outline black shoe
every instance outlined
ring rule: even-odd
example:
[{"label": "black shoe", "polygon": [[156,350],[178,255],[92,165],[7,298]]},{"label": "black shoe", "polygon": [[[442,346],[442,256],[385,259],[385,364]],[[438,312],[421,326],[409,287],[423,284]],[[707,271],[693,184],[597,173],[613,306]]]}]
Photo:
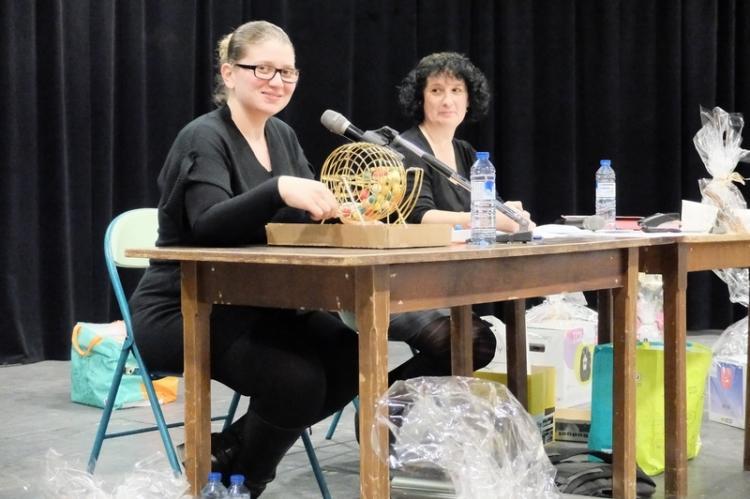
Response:
[{"label": "black shoe", "polygon": [[[226,482],[225,485],[228,485],[234,459],[239,454],[241,446],[239,441],[234,438],[233,435],[224,433],[211,433],[211,472],[218,472],[222,474],[222,482]],[[185,457],[185,443],[178,445],[175,450],[181,463],[184,465]]]},{"label": "black shoe", "polygon": [[245,417],[242,438],[242,445],[241,450],[233,460],[232,473],[245,475],[245,484],[250,491],[253,499],[259,496],[270,482],[275,478],[277,466],[288,450],[299,438],[304,428],[281,428],[264,420],[253,412],[248,412]]},{"label": "black shoe", "polygon": [[220,433],[212,433],[211,438],[211,460],[212,470],[216,467],[215,471],[218,471],[227,476],[228,480],[231,469],[235,460],[241,451],[242,443],[232,432],[225,431]]}]

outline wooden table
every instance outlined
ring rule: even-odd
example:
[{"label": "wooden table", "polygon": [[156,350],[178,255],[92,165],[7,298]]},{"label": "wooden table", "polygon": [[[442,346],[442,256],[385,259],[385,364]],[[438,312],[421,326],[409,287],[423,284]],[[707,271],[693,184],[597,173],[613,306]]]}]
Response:
[{"label": "wooden table", "polygon": [[[387,389],[387,330],[390,313],[445,307],[452,307],[453,374],[471,375],[471,304],[527,298],[565,292],[614,288],[614,370],[623,375],[614,377],[614,495],[619,498],[635,498],[635,315],[639,246],[659,244],[654,238],[503,245],[480,249],[462,245],[421,249],[373,250],[284,247],[130,249],[126,255],[180,261],[182,269],[182,306],[184,325],[186,472],[194,493],[198,492],[210,468],[210,393],[209,320],[212,304],[239,304],[255,306],[355,311],[359,333],[361,428],[369,428],[376,417],[374,403]],[[378,458],[370,438],[360,439],[360,466],[361,498],[380,499],[389,497],[389,470],[386,461]],[[525,373],[525,354],[509,357],[509,367]],[[388,447],[386,432],[381,432],[381,439],[375,443],[381,455],[386,455]],[[508,331],[510,343],[525,332]]]},{"label": "wooden table", "polygon": [[[666,439],[665,450],[665,489],[667,497],[687,497],[687,439],[686,392],[686,297],[688,272],[700,271],[723,268],[750,267],[750,234],[738,235],[686,235],[676,238],[673,244],[661,246],[642,246],[640,253],[640,269],[645,272],[662,274],[664,295],[664,326],[665,418]],[[750,411],[746,411],[743,470],[750,470],[750,415]],[[750,384],[746,384],[746,397],[750,400]],[[750,367],[750,350],[747,361]]]}]

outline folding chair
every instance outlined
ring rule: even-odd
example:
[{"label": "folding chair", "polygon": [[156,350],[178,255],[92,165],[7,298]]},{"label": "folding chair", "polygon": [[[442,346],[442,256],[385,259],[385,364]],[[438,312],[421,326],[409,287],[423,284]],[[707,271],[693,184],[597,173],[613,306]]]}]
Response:
[{"label": "folding chair", "polygon": [[[341,417],[344,409],[340,409],[339,411],[334,414],[331,422],[325,436],[325,440],[331,440]],[[359,410],[359,399],[357,395],[351,402],[354,407],[356,412],[360,411]]]},{"label": "folding chair", "polygon": [[[176,475],[182,472],[168,429],[183,426],[185,422],[166,423],[151,380],[166,375],[181,375],[181,373],[149,373],[141,357],[134,339],[129,305],[123,288],[118,268],[146,268],[149,264],[149,259],[127,257],[124,253],[126,248],[145,248],[154,246],[158,235],[158,225],[157,208],[141,208],[125,212],[116,217],[109,225],[105,234],[104,243],[105,260],[112,287],[126,328],[126,336],[98,428],[89,460],[87,469],[89,473],[93,474],[104,439],[113,438],[154,431],[159,431],[171,467]],[[107,433],[118,389],[125,370],[126,361],[131,353],[137,364],[137,372],[141,377],[147,392],[156,425],[125,431]],[[324,499],[330,499],[330,494],[313,447],[307,432],[302,432],[301,437],[318,484]],[[224,420],[224,430],[232,423],[241,394],[235,392],[226,415],[213,417],[211,421]]]}]

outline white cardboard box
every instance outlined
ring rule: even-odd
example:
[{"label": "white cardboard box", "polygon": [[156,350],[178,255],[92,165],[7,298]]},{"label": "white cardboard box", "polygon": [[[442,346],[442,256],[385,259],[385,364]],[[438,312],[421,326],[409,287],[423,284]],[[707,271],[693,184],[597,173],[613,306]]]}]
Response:
[{"label": "white cardboard box", "polygon": [[[527,367],[533,365],[547,365],[556,367],[556,407],[569,407],[591,403],[591,378],[593,371],[593,351],[597,341],[597,324],[593,322],[558,320],[539,323],[527,323]],[[482,318],[491,323],[498,344],[495,358],[486,368],[495,370],[506,371],[505,325],[500,321],[492,316]]]},{"label": "white cardboard box", "polygon": [[746,360],[741,358],[716,356],[713,360],[709,375],[708,388],[708,414],[710,420],[722,423],[739,428],[745,428],[745,386],[747,379],[747,369]]},{"label": "white cardboard box", "polygon": [[569,407],[591,403],[591,381],[593,370],[593,353],[597,340],[597,323],[578,321],[549,321],[544,323],[527,324],[527,342],[530,361],[535,364],[556,366],[557,372],[556,401],[558,407]]}]

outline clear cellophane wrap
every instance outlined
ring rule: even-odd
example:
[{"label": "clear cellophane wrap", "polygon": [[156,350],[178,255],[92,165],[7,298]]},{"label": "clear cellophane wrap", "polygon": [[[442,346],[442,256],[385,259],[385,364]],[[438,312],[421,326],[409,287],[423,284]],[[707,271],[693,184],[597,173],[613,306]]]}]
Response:
[{"label": "clear cellophane wrap", "polygon": [[556,471],[546,454],[540,433],[533,419],[504,385],[479,378],[446,376],[442,377],[420,377],[395,382],[378,401],[376,408],[377,420],[370,432],[374,444],[379,440],[380,431],[387,431],[390,439],[390,455],[380,457],[387,460],[391,469],[406,472],[429,468],[440,471],[452,481],[456,499],[556,499],[561,497],[554,483]]},{"label": "clear cellophane wrap", "polygon": [[[716,233],[746,233],[747,230],[734,211],[747,209],[746,201],[736,184],[745,184],[743,176],[735,170],[739,161],[748,162],[750,151],[741,148],[744,119],[741,113],[729,113],[719,107],[709,109],[701,107],[700,111],[702,126],[695,136],[693,142],[711,178],[698,179],[703,203],[718,207],[717,220],[711,232]],[[748,269],[722,269],[713,271],[729,286],[730,301],[748,306]]]}]

